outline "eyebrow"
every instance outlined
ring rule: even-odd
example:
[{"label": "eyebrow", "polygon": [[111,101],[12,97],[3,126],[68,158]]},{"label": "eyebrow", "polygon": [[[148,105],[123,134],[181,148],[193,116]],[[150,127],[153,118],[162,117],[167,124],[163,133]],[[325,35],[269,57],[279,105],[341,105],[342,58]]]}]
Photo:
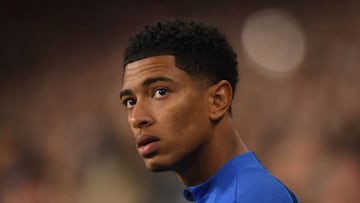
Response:
[{"label": "eyebrow", "polygon": [[[153,78],[149,78],[145,80],[144,80],[142,84],[143,88],[145,88],[154,83],[159,81],[172,82],[173,82],[173,80],[169,78],[165,77],[151,77]],[[125,96],[131,95],[132,93],[132,91],[128,89],[126,89],[120,92],[120,99]]]},{"label": "eyebrow", "polygon": [[153,78],[149,78],[143,81],[142,86],[145,87],[146,87],[152,84],[153,83],[160,81],[171,82],[173,82],[173,80],[169,78],[165,77],[151,77]]}]

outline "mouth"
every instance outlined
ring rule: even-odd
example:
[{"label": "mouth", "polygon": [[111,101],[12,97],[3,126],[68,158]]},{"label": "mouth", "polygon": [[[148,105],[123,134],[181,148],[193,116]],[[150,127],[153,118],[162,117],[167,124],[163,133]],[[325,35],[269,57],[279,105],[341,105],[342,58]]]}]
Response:
[{"label": "mouth", "polygon": [[154,136],[142,135],[138,141],[137,140],[137,145],[138,151],[141,156],[145,158],[149,158],[153,156],[157,149],[157,144],[159,140],[160,139]]}]

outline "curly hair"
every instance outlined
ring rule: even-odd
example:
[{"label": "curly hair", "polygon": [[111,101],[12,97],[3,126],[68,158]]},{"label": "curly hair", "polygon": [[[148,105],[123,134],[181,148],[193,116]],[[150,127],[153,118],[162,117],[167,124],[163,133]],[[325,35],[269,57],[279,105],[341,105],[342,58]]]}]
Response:
[{"label": "curly hair", "polygon": [[205,78],[210,86],[221,80],[227,80],[231,85],[234,93],[238,79],[237,61],[235,53],[223,34],[217,28],[193,20],[179,19],[170,19],[163,21],[158,21],[153,24],[146,25],[142,30],[131,38],[124,53],[124,68],[129,63],[149,57],[163,55],[174,55],[176,66],[189,74],[192,78]]}]

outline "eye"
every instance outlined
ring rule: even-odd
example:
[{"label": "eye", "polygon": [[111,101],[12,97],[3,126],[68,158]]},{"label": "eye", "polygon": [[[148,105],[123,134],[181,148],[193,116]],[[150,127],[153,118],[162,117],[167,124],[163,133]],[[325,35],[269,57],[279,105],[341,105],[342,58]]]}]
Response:
[{"label": "eye", "polygon": [[154,93],[153,97],[158,98],[162,97],[168,94],[168,90],[163,88],[158,88],[160,89],[156,89]]},{"label": "eye", "polygon": [[124,100],[124,102],[123,102],[126,107],[127,108],[131,108],[136,104],[136,100],[134,99],[129,98],[129,99]]}]

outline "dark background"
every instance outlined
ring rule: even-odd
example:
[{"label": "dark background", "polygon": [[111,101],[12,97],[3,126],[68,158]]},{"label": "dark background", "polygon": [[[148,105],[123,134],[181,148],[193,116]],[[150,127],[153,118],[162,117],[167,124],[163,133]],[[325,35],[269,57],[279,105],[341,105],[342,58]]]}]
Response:
[{"label": "dark background", "polygon": [[[126,112],[121,106],[118,96],[121,86],[122,64],[122,53],[128,38],[144,25],[158,19],[169,17],[182,17],[193,18],[219,27],[227,36],[238,54],[241,78],[234,102],[234,118],[240,132],[251,149],[255,151],[265,166],[276,176],[296,192],[302,202],[308,203],[337,202],[357,202],[359,198],[360,168],[359,161],[360,151],[360,3],[356,1],[225,1],[135,1],[102,2],[73,0],[75,1],[20,1],[2,2],[0,6],[1,27],[0,52],[0,203],[60,202],[130,202],[182,202],[182,187],[172,173],[154,174],[147,171],[137,153],[126,122]],[[305,52],[301,62],[292,73],[281,77],[276,73],[269,73],[265,67],[260,67],[248,55],[241,38],[244,26],[251,15],[269,8],[281,9],[291,15],[302,29],[305,42]]]}]

